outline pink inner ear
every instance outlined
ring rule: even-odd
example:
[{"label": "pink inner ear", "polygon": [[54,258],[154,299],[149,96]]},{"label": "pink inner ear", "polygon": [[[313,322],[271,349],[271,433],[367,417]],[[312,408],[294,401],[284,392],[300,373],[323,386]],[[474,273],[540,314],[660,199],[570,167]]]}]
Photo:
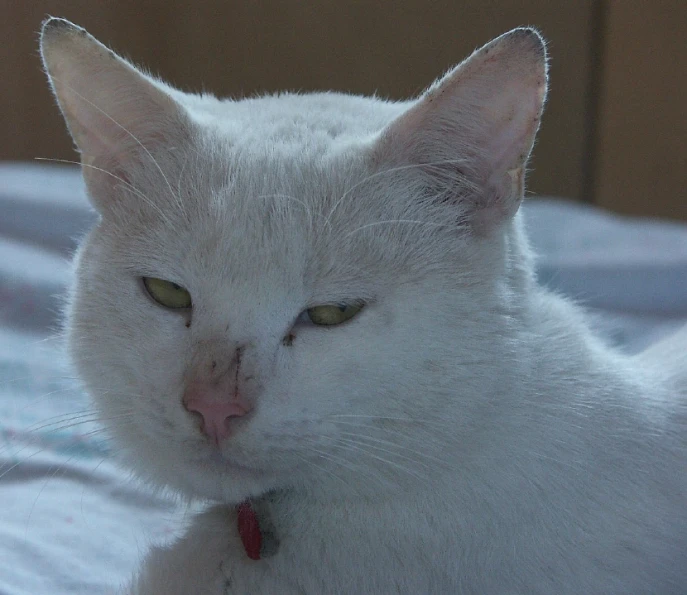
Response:
[{"label": "pink inner ear", "polygon": [[190,129],[190,122],[185,112],[163,85],[157,83],[120,58],[84,31],[73,26],[63,25],[43,36],[41,47],[44,63],[63,114],[81,155],[84,176],[93,205],[101,211],[117,205],[126,197],[140,197],[131,184],[138,166],[160,170],[161,178],[166,179],[159,163],[160,150],[167,146],[178,146],[186,140]]},{"label": "pink inner ear", "polygon": [[416,162],[438,161],[461,155],[465,156],[478,155],[486,162],[482,165],[492,172],[505,172],[522,166],[529,155],[542,113],[546,87],[545,76],[534,76],[530,73],[512,72],[508,70],[485,73],[470,77],[461,72],[466,66],[459,66],[427,94],[412,108],[391,125],[386,134],[393,140],[397,149],[402,149],[406,159]]},{"label": "pink inner ear", "polygon": [[531,85],[523,84],[527,81],[515,81],[507,92],[494,98],[488,108],[491,113],[486,114],[484,120],[492,124],[492,128],[487,136],[489,141],[484,154],[490,165],[491,170],[497,175],[514,169],[523,167],[529,156],[540,121],[544,97],[541,90]]},{"label": "pink inner ear", "polygon": [[184,120],[183,111],[166,91],[82,30],[66,26],[47,35],[42,44],[43,59],[59,104],[75,141],[86,161],[103,158],[107,161],[125,161],[129,153],[147,149],[159,141],[163,132],[166,137],[172,136]]},{"label": "pink inner ear", "polygon": [[[514,213],[521,199],[524,167],[533,145],[545,101],[547,76],[545,50],[541,38],[532,30],[516,30],[497,39],[478,51],[431,87],[419,101],[387,128],[378,146],[378,159],[398,165],[404,163],[427,164],[425,175],[434,176],[436,182],[455,179],[456,168],[471,177],[463,187],[470,185],[481,190],[482,200],[473,202],[472,210],[484,210],[483,217],[499,217],[506,213]],[[458,168],[461,158],[465,163]]]},{"label": "pink inner ear", "polygon": [[[81,153],[92,158],[103,158],[107,161],[125,162],[132,152],[145,151],[166,140],[174,131],[172,127],[180,123],[172,121],[173,112],[180,109],[167,97],[146,80],[136,80],[138,73],[133,73],[129,86],[123,85],[113,77],[95,82],[92,89],[88,88],[79,90],[56,81],[55,86],[66,119]],[[116,88],[107,93],[107,83],[120,83]]]}]

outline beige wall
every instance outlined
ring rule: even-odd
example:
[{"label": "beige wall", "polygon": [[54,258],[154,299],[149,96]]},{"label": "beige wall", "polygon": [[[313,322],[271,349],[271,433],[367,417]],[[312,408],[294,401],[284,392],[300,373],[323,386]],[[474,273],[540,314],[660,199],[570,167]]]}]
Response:
[{"label": "beige wall", "polygon": [[[617,172],[644,153],[637,152],[637,140],[646,154],[673,156],[673,144],[685,144],[685,131],[666,115],[657,131],[647,122],[655,122],[643,90],[638,91],[637,108],[627,99],[636,92],[631,82],[634,66],[623,61],[626,40],[623,33],[629,22],[639,26],[650,14],[631,20],[633,5],[687,6],[680,0],[650,3],[639,0],[501,0],[317,0],[204,0],[0,0],[4,20],[0,50],[0,114],[0,159],[30,159],[34,157],[74,158],[74,153],[41,74],[36,49],[36,33],[45,14],[61,15],[82,25],[113,48],[183,88],[235,95],[286,89],[332,89],[400,98],[412,96],[477,46],[512,27],[528,23],[539,27],[551,43],[551,94],[530,176],[529,191],[600,202],[617,210],[687,218],[686,201],[639,200],[635,189],[651,187],[641,167],[630,167],[615,192]],[[643,45],[640,38],[633,44],[634,59],[655,64],[657,78],[663,52],[680,75],[687,65],[680,38],[672,44],[666,40],[665,26],[677,27],[668,16],[665,23],[655,19],[650,35],[660,40]],[[677,159],[662,161],[662,194],[678,196]],[[661,110],[679,117],[684,99],[684,83],[681,103],[662,97]],[[651,146],[641,145],[641,136],[648,126],[655,141]],[[634,151],[622,151],[628,141],[622,133],[635,134]],[[634,132],[623,131],[624,121],[629,121]]]},{"label": "beige wall", "polygon": [[599,98],[596,133],[596,156],[593,175],[596,203],[622,213],[637,214],[648,213],[687,220],[687,1],[681,0],[652,2],[636,0],[608,2],[607,24],[602,55],[604,79]]}]

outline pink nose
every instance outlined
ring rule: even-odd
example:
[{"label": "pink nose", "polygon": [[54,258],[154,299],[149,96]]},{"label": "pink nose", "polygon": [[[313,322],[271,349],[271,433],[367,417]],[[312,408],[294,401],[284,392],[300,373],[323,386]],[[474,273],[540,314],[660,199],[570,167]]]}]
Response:
[{"label": "pink nose", "polygon": [[185,406],[188,411],[199,413],[202,419],[201,431],[210,438],[217,444],[226,439],[231,433],[231,420],[246,415],[251,409],[236,401],[216,400],[197,398],[188,401]]}]

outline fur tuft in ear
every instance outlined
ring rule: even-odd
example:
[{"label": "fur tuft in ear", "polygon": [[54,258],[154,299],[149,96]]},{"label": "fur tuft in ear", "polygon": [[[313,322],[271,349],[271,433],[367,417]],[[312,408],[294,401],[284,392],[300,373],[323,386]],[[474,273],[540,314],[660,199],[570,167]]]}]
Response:
[{"label": "fur tuft in ear", "polygon": [[106,199],[102,195],[119,180],[126,181],[126,170],[139,161],[148,161],[149,166],[155,163],[150,152],[156,146],[177,141],[187,128],[187,119],[184,111],[164,88],[103,45],[83,29],[66,20],[50,17],[43,24],[40,39],[40,50],[47,75],[70,132],[80,152],[86,180],[97,207]]},{"label": "fur tuft in ear", "polygon": [[448,202],[460,203],[460,219],[481,230],[488,229],[515,214],[524,194],[525,167],[539,126],[547,91],[547,65],[545,43],[535,29],[520,28],[505,34],[484,46],[432,85],[414,105],[387,128],[377,146],[377,161],[388,167],[415,166],[432,194]]}]

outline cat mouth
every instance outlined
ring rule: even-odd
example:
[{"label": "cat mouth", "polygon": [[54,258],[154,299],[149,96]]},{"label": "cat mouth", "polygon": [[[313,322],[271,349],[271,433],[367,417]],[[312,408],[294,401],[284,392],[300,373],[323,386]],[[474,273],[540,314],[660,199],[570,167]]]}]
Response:
[{"label": "cat mouth", "polygon": [[214,451],[207,456],[194,460],[193,464],[199,463],[203,467],[214,472],[228,472],[234,474],[249,474],[254,476],[259,475],[264,475],[265,471],[256,467],[243,464],[228,458],[218,451]]}]

